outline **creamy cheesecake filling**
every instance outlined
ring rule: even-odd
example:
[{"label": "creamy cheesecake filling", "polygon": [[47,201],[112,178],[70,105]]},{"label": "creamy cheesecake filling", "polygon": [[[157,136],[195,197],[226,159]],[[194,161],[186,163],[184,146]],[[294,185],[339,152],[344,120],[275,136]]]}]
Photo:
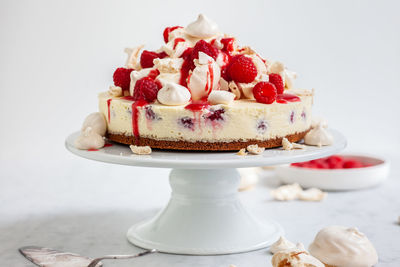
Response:
[{"label": "creamy cheesecake filling", "polygon": [[287,135],[306,131],[310,128],[311,120],[312,95],[299,95],[300,101],[283,103],[286,101],[275,102],[268,105],[245,99],[235,101],[229,105],[220,104],[216,105],[206,105],[203,109],[196,107],[190,109],[186,106],[168,106],[157,103],[148,104],[118,97],[112,97],[107,93],[100,93],[99,98],[99,108],[107,120],[107,128],[109,133],[148,138],[159,140],[197,142],[224,142],[258,140],[268,140],[283,137]]}]

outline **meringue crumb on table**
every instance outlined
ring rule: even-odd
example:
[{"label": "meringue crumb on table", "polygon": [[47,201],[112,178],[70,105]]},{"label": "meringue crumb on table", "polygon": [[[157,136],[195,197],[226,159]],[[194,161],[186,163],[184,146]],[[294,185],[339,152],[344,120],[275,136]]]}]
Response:
[{"label": "meringue crumb on table", "polygon": [[133,153],[139,155],[148,155],[152,153],[152,150],[150,146],[142,146],[130,145],[130,148]]},{"label": "meringue crumb on table", "polygon": [[299,184],[295,183],[294,184],[284,185],[277,188],[271,191],[271,194],[275,200],[284,201],[296,200],[309,201],[321,201],[327,197],[327,193],[320,190],[320,189],[316,188],[312,188],[305,190],[303,190],[301,186]]}]

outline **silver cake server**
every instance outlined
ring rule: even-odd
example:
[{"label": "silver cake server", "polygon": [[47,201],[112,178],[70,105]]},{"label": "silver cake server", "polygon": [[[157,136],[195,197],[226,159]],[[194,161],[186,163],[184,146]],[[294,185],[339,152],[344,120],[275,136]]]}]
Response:
[{"label": "silver cake server", "polygon": [[60,251],[49,248],[34,246],[27,246],[19,249],[19,252],[27,259],[36,265],[42,267],[98,267],[102,266],[101,260],[106,259],[126,259],[135,258],[156,252],[158,251],[154,249],[145,251],[137,254],[131,255],[110,255],[94,259],[73,253]]}]

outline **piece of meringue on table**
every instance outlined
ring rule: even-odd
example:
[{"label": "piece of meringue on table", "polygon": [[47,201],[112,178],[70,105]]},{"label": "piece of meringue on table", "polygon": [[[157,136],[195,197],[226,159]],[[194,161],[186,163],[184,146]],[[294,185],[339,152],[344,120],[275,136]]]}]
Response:
[{"label": "piece of meringue on table", "polygon": [[311,255],[306,251],[295,248],[287,250],[282,250],[275,253],[272,258],[271,261],[273,267],[325,267],[325,265],[319,260]]},{"label": "piece of meringue on table", "polygon": [[317,258],[326,265],[340,267],[370,267],[378,263],[378,256],[374,247],[367,237],[356,228],[355,227],[335,226],[328,226],[319,231],[314,240],[309,247],[310,254]]},{"label": "piece of meringue on table", "polygon": [[240,175],[240,178],[239,191],[243,191],[251,189],[256,185],[259,179],[259,171],[260,169],[256,167],[252,167],[254,168],[241,168],[237,169]]}]

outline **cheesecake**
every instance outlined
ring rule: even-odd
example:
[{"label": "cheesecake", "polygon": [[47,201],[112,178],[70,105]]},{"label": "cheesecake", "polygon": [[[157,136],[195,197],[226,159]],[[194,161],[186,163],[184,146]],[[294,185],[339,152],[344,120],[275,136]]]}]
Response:
[{"label": "cheesecake", "polygon": [[128,56],[125,66],[116,69],[113,76],[113,83],[108,91],[99,94],[99,111],[104,116],[107,126],[106,136],[109,140],[128,145],[147,146],[158,149],[183,150],[218,151],[238,150],[253,144],[266,148],[281,147],[283,137],[292,142],[301,141],[310,128],[313,99],[313,91],[296,89],[293,84],[297,74],[288,70],[283,63],[266,59],[262,57],[250,47],[239,45],[234,37],[221,33],[215,23],[202,14],[196,20],[185,27],[175,26],[166,28],[163,33],[164,44],[156,51],[143,50],[144,46],[124,49]]}]

